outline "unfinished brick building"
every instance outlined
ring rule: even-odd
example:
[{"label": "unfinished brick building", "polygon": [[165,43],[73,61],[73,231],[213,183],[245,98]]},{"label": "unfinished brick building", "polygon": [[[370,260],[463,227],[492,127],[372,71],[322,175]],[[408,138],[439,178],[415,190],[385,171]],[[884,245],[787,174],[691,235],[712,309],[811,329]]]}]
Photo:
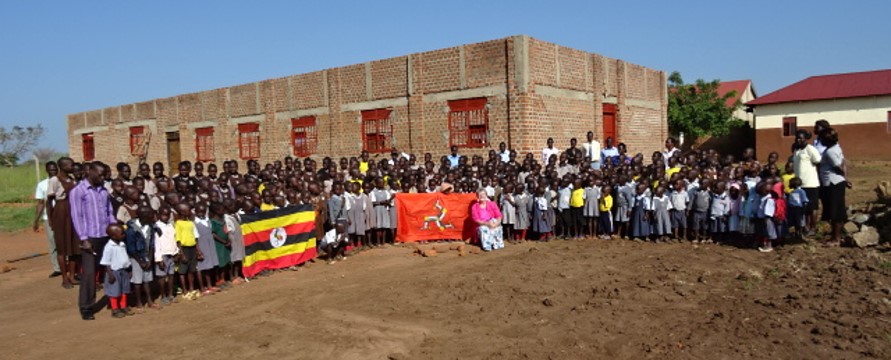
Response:
[{"label": "unfinished brick building", "polygon": [[661,148],[667,133],[666,76],[664,72],[530,38],[522,35],[212,90],[169,97],[68,115],[69,153],[77,159],[109,162],[132,161],[143,152],[148,162],[211,161],[258,159],[262,163],[288,156],[356,156],[364,149],[376,154],[396,148],[404,152],[446,154],[451,143],[463,148],[462,154],[482,153],[504,142],[517,151],[539,153],[547,137],[553,137],[560,148],[565,148],[573,136],[584,142],[585,133],[592,130],[601,141],[609,135],[628,145],[629,151],[649,153]]}]

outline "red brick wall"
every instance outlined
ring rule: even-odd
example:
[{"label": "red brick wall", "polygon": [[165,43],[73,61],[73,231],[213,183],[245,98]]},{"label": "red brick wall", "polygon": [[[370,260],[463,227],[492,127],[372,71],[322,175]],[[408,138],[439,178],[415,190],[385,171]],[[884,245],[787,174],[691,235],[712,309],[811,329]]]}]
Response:
[{"label": "red brick wall", "polygon": [[[632,152],[649,152],[660,147],[667,131],[664,93],[666,76],[662,72],[526,37],[518,36],[280,78],[68,115],[70,153],[76,158],[82,157],[80,133],[94,131],[97,159],[109,162],[129,161],[129,123],[151,124],[152,136],[147,161],[167,161],[166,131],[179,131],[182,160],[195,160],[195,127],[214,126],[214,162],[238,158],[237,123],[256,119],[261,125],[261,162],[271,161],[292,154],[290,142],[290,114],[315,115],[319,142],[317,156],[355,156],[362,150],[361,111],[379,105],[391,108],[392,141],[397,148],[419,154],[429,152],[439,155],[448,152],[448,100],[480,96],[475,91],[487,91],[489,119],[489,143],[493,149],[502,140],[521,152],[540,152],[547,137],[554,137],[560,149],[568,146],[569,138],[575,137],[582,141],[589,130],[602,135],[602,105],[605,101],[618,102],[619,135]],[[461,150],[466,154],[483,154],[490,148]],[[524,42],[528,48],[527,58],[520,56]]]}]

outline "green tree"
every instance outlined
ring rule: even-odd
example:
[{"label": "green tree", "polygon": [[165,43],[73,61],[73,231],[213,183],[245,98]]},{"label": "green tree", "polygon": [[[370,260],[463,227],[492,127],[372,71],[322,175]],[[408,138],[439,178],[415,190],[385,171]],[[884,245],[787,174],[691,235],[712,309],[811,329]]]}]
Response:
[{"label": "green tree", "polygon": [[10,167],[15,166],[21,157],[35,146],[44,133],[44,128],[40,125],[32,127],[25,127],[15,126],[8,130],[4,127],[0,127],[0,165]]},{"label": "green tree", "polygon": [[694,84],[685,84],[679,72],[675,71],[671,73],[668,79],[669,83],[668,122],[670,132],[675,135],[683,133],[685,137],[685,143],[691,143],[703,136],[722,136],[728,134],[730,129],[744,125],[745,121],[733,116],[733,112],[742,105],[739,99],[731,106],[727,106],[727,100],[737,96],[736,90],[723,95],[718,94],[719,79],[708,82],[699,78]]}]

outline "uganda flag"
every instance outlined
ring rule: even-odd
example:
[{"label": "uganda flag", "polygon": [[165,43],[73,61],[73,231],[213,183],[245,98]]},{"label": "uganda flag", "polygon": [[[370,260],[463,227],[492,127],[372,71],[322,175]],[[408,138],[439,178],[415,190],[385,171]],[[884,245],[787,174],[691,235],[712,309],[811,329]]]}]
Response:
[{"label": "uganda flag", "polygon": [[245,250],[245,256],[242,266],[244,276],[251,277],[263,270],[284,268],[300,264],[315,257],[317,253],[316,247],[315,214],[312,206],[307,204],[242,215],[241,229],[243,234]]}]

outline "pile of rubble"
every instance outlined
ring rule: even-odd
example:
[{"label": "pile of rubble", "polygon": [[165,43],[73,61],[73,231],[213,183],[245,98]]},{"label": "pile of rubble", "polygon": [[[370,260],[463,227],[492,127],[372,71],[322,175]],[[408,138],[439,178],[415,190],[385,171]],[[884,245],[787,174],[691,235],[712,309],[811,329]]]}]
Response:
[{"label": "pile of rubble", "polygon": [[859,208],[856,208],[850,211],[849,221],[844,225],[844,230],[851,238],[854,245],[861,248],[878,245],[881,242],[887,242],[891,241],[891,184],[887,181],[882,181],[875,188],[877,198],[875,202],[871,202]]}]

